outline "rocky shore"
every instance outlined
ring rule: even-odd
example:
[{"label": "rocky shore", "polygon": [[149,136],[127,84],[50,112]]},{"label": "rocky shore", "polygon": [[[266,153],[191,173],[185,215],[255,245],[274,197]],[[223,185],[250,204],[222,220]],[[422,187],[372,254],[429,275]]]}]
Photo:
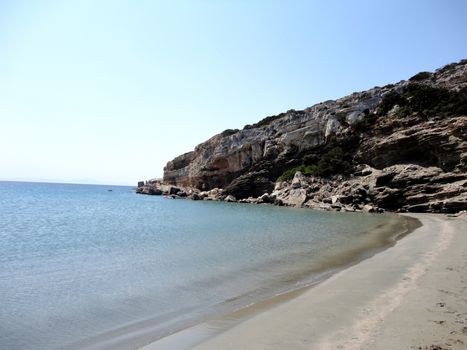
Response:
[{"label": "rocky shore", "polygon": [[328,179],[304,175],[297,171],[291,181],[280,181],[276,183],[273,191],[257,197],[249,197],[237,200],[233,195],[229,194],[223,189],[215,188],[208,191],[201,191],[195,188],[186,188],[165,184],[159,180],[152,180],[137,188],[137,193],[155,195],[163,195],[174,199],[181,198],[196,200],[208,200],[260,204],[271,204],[282,206],[304,207],[325,210],[381,212],[388,210],[404,212],[432,212],[455,213],[466,209],[466,180],[463,174],[445,176],[439,168],[433,167],[425,168],[415,165],[397,165],[380,170],[367,166],[361,167],[361,171],[354,176],[345,180],[341,178]]},{"label": "rocky shore", "polygon": [[203,200],[221,200],[229,202],[262,203],[333,210],[380,212],[386,210],[394,211],[455,213],[467,209],[467,59],[438,69],[435,73],[421,72],[407,80],[357,93],[332,101],[325,101],[301,111],[291,110],[276,116],[268,117],[253,125],[247,125],[241,130],[227,130],[198,145],[195,150],[184,154],[167,163],[163,178],[138,183],[137,193]]}]

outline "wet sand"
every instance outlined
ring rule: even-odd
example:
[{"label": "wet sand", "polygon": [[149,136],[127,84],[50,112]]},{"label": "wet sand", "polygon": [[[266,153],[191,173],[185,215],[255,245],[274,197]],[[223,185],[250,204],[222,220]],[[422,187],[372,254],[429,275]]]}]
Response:
[{"label": "wet sand", "polygon": [[170,347],[184,344],[183,348],[190,347],[197,349],[465,349],[467,345],[467,217],[452,218],[441,215],[413,214],[424,225],[399,241],[395,246],[338,273],[322,283],[301,293],[291,300],[261,311],[218,335],[207,327],[190,330],[199,337],[190,339],[190,333],[151,344],[145,350],[164,348],[164,344]]}]

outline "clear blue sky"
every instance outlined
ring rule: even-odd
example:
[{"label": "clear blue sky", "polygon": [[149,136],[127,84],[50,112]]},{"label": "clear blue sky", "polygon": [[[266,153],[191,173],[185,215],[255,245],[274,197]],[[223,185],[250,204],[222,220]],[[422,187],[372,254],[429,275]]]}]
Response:
[{"label": "clear blue sky", "polygon": [[137,180],[160,176],[166,162],[179,154],[192,150],[195,145],[228,128],[241,128],[264,117],[292,109],[301,109],[323,100],[338,98],[350,93],[408,78],[419,71],[430,70],[467,57],[467,0],[426,1],[357,1],[252,1],[119,1],[115,0],[47,1],[0,0],[0,180],[37,180],[121,184],[134,184]]}]

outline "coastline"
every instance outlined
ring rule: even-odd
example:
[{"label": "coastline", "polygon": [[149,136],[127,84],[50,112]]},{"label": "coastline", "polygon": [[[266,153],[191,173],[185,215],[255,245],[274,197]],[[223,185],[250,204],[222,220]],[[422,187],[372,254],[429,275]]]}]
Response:
[{"label": "coastline", "polygon": [[[198,344],[219,334],[260,313],[285,303],[321,283],[333,275],[378,253],[393,246],[400,239],[421,225],[417,219],[405,218],[393,213],[382,214],[387,218],[383,222],[361,232],[361,238],[343,247],[340,252],[324,255],[318,260],[313,260],[313,264],[308,265],[304,256],[300,258],[300,264],[295,267],[299,270],[288,276],[287,284],[272,286],[262,295],[244,294],[215,305],[210,309],[189,318],[183,318],[172,320],[163,320],[149,319],[105,332],[98,335],[73,344],[69,348],[78,349],[99,350],[106,349],[189,349]],[[374,214],[354,213],[328,213],[341,217],[368,216],[373,218]],[[248,206],[251,204],[229,204],[233,205]],[[166,325],[165,330],[161,329],[160,324]],[[296,209],[305,211],[310,209]]]},{"label": "coastline", "polygon": [[376,349],[403,348],[428,349],[434,344],[442,349],[460,349],[467,344],[467,298],[462,297],[467,290],[465,274],[467,255],[467,217],[454,218],[433,214],[408,214],[422,222],[422,226],[398,241],[395,245],[341,271],[314,287],[296,291],[294,295],[267,306],[250,310],[250,315],[237,318],[236,322],[226,319],[224,323],[199,325],[155,342],[142,348],[148,350],[169,348],[175,345],[181,348],[210,349],[306,349]]}]

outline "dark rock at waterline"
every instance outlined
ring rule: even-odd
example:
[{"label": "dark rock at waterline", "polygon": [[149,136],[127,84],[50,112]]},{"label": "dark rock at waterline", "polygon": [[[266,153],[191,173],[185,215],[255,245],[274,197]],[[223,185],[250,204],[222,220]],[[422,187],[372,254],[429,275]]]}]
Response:
[{"label": "dark rock at waterline", "polygon": [[181,190],[180,188],[173,186],[169,186],[168,194],[171,195],[177,195]]},{"label": "dark rock at waterline", "polygon": [[256,197],[260,196],[265,193],[272,191],[274,187],[274,183],[269,179],[266,171],[259,171],[245,174],[240,176],[234,180],[225,188],[225,192],[232,195],[237,198],[245,198],[251,196]]}]

